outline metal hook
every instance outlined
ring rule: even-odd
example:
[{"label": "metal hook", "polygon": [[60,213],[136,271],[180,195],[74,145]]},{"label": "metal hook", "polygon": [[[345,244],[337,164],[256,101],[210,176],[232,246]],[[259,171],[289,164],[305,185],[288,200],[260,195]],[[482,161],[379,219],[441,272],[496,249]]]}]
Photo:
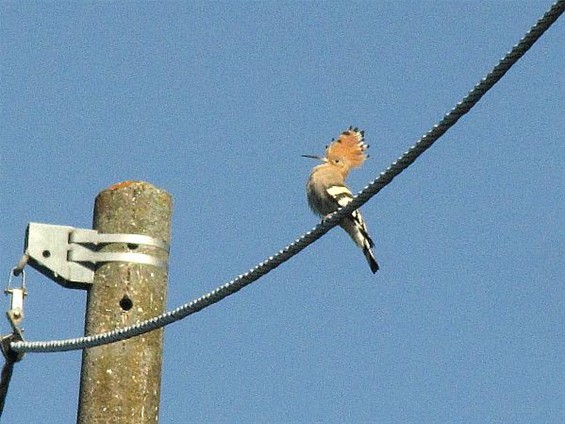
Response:
[{"label": "metal hook", "polygon": [[11,278],[12,274],[14,276],[18,276],[23,272],[24,268],[27,263],[29,259],[29,254],[27,248],[16,266],[12,270],[10,278]]},{"label": "metal hook", "polygon": [[[7,286],[4,292],[7,295],[11,295],[10,309],[6,313],[9,322],[14,333],[0,337],[0,349],[8,362],[19,362],[24,356],[21,352],[15,352],[10,349],[10,343],[23,340],[22,331],[20,327],[24,317],[24,299],[27,294],[25,279],[25,271],[19,265],[11,270]],[[21,275],[21,286],[18,288],[12,286],[12,277]]]},{"label": "metal hook", "polygon": [[12,286],[12,280],[18,270],[15,268],[11,270],[7,288],[3,292],[7,295],[11,295],[10,309],[7,313],[8,319],[12,327],[15,332],[21,332],[20,325],[24,317],[24,299],[27,294],[26,286],[25,271],[22,269],[18,271],[21,276],[21,286],[18,288]]}]

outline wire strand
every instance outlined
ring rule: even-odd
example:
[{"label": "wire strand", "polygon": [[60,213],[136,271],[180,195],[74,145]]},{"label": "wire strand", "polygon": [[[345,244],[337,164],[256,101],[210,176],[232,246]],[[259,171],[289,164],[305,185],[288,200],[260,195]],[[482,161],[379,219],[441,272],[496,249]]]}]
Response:
[{"label": "wire strand", "polygon": [[2,416],[8,391],[9,386],[12,376],[15,362],[7,359],[2,368],[0,376],[0,417]]},{"label": "wire strand", "polygon": [[96,335],[64,340],[26,342],[16,342],[11,344],[12,350],[20,352],[56,352],[83,349],[123,340],[155,330],[182,319],[205,308],[246,287],[293,257],[321,237],[338,224],[344,217],[360,207],[379,192],[412,163],[476,104],[532,46],[541,36],[559,17],[565,11],[565,0],[558,0],[537,22],[525,35],[473,89],[459,102],[435,125],[373,181],[368,184],[349,204],[281,250],[243,274],[204,295],[177,308],[150,319],[131,326]]}]

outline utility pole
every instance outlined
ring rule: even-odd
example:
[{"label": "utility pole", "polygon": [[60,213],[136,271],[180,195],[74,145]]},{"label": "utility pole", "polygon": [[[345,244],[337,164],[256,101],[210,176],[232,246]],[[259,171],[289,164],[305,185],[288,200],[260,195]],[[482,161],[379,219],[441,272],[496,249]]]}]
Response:
[{"label": "utility pole", "polygon": [[[152,424],[158,422],[163,343],[163,330],[159,329],[127,340],[83,350],[77,424],[119,423],[124,424]],[[85,335],[92,335],[128,326],[163,313],[165,309],[167,286],[167,270],[156,266],[121,262],[109,262],[96,266],[93,283],[88,292],[85,326]],[[101,192],[95,200],[93,228],[100,233],[129,233],[146,235],[169,243],[172,205],[172,198],[168,193],[145,182],[126,181],[113,186]],[[114,243],[101,248],[102,252],[117,252],[156,253],[150,247],[123,243]]]}]

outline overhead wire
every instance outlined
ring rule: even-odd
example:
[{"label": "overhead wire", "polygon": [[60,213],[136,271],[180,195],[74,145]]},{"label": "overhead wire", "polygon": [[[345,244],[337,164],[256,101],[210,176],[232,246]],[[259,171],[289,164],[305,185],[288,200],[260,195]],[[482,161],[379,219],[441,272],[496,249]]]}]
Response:
[{"label": "overhead wire", "polygon": [[14,363],[13,361],[6,361],[3,366],[1,371],[0,378],[0,417],[2,416],[4,408],[9,386],[11,379],[13,371]]},{"label": "overhead wire", "polygon": [[472,90],[459,102],[435,125],[375,179],[368,184],[348,205],[338,211],[290,244],[246,272],[206,294],[165,313],[134,325],[95,335],[63,340],[12,342],[11,350],[18,352],[57,352],[89,348],[128,339],[163,327],[197,312],[233,294],[257,280],[293,257],[321,237],[338,224],[344,217],[360,207],[379,192],[412,163],[462,117],[472,109],[479,101],[533,45],[543,34],[565,11],[565,0],[559,0],[536,22],[524,36]]},{"label": "overhead wire", "polygon": [[4,364],[0,373],[0,417],[2,416],[9,388],[13,373],[15,363],[19,362],[23,358],[23,353],[18,353],[10,349],[10,344],[11,340],[21,340],[21,334],[14,334],[3,337],[0,341],[0,348],[5,359]]},{"label": "overhead wire", "polygon": [[6,360],[2,368],[0,375],[0,417],[2,416],[4,408],[10,382],[12,377],[15,360]]}]

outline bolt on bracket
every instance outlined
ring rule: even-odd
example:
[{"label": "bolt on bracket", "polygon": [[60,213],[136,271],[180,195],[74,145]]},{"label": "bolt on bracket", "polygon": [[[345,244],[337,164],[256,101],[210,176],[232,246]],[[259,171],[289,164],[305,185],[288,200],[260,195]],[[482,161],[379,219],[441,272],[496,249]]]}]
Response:
[{"label": "bolt on bracket", "polygon": [[[51,279],[67,288],[86,289],[93,283],[95,265],[100,263],[113,262],[125,262],[149,265],[167,269],[168,265],[168,244],[152,237],[138,234],[113,234],[99,233],[95,230],[75,228],[71,227],[37,223],[29,223],[26,232],[24,255],[31,266]],[[100,247],[115,243],[125,244],[128,249],[134,250],[141,245],[159,250],[159,257],[148,253],[126,252],[99,252]]]}]

